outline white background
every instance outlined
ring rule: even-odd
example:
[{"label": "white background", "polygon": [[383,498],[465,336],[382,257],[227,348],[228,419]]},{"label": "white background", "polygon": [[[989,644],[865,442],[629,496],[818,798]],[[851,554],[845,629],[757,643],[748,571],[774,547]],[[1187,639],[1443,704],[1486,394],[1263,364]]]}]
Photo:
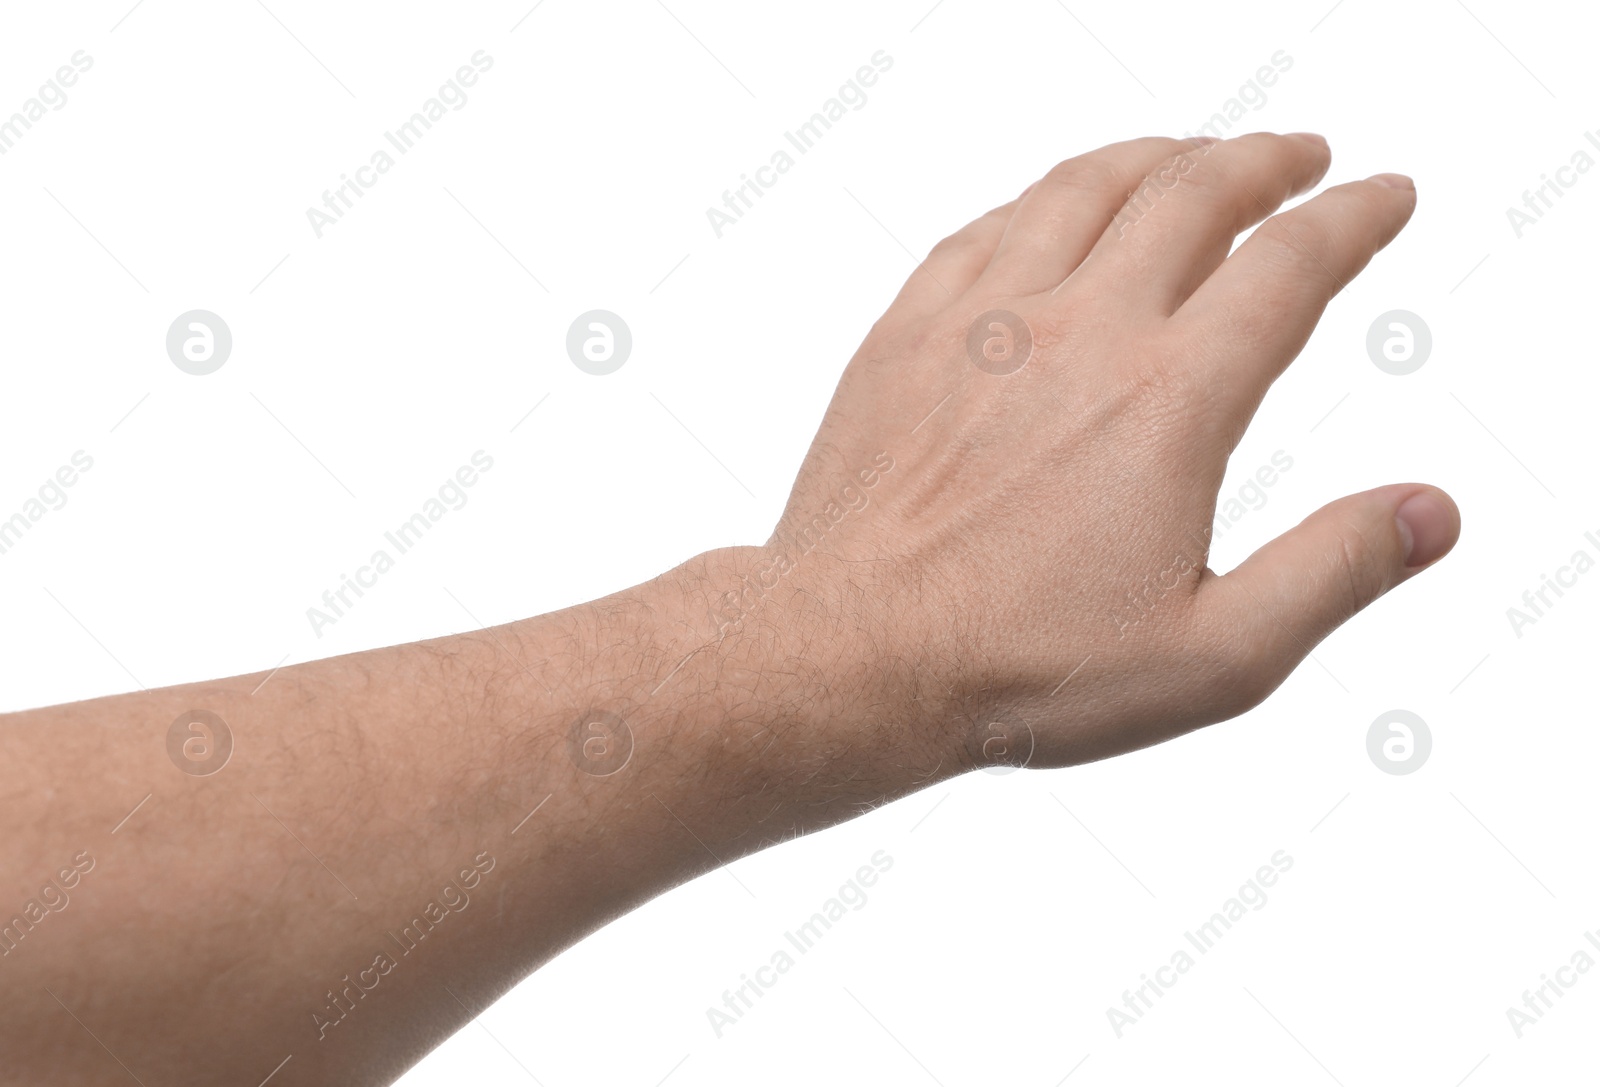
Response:
[{"label": "white background", "polygon": [[[1519,638],[1505,613],[1600,530],[1593,480],[1594,248],[1600,176],[1584,176],[1519,239],[1505,211],[1586,145],[1596,87],[1593,16],[1502,1],[1172,4],[1049,1],[758,5],[691,0],[434,6],[123,2],[11,6],[0,17],[0,115],[16,108],[80,48],[94,66],[1,160],[0,320],[4,326],[0,519],[80,449],[95,465],[0,563],[0,703],[8,710],[259,669],[534,615],[634,583],[711,546],[764,540],[846,358],[919,256],[948,231],[1015,194],[1059,159],[1131,135],[1195,131],[1282,49],[1294,63],[1232,129],[1320,130],[1334,146],[1333,182],[1394,169],[1416,176],[1420,207],[1408,231],[1340,298],[1235,455],[1230,491],[1282,449],[1294,465],[1220,545],[1212,565],[1225,568],[1332,497],[1392,480],[1444,485],[1464,508],[1464,538],[1450,559],[1337,632],[1273,699],[1245,718],[1139,754],[1076,769],[960,779],[684,886],[568,951],[425,1060],[405,1084],[782,1083],[1102,1084],[1155,1082],[1502,1084],[1567,1081],[1592,1065],[1600,970],[1588,975],[1519,1039],[1505,1014],[1600,929],[1593,666],[1600,574],[1586,576]],[[495,460],[469,499],[334,627],[315,637],[304,612],[479,448]],[[1120,1039],[1105,1015],[1279,849],[1295,861],[1271,895]],[[894,868],[743,1020],[716,1038],[705,1015],[880,848]],[[744,219],[717,239],[704,214],[880,49],[894,66]],[[470,94],[319,240],[305,215],[479,49],[495,61]],[[634,333],[632,358],[610,377],[582,374],[564,355],[567,324],[593,307],[621,313]],[[168,324],[195,307],[216,311],[233,330],[232,358],[207,378],[180,373],[163,349]],[[1366,755],[1367,726],[1394,707],[1418,712],[1432,729],[1432,758],[1411,776],[1382,774]],[[1433,329],[1433,355],[1414,375],[1385,375],[1366,356],[1367,326],[1390,309],[1413,310]]]}]

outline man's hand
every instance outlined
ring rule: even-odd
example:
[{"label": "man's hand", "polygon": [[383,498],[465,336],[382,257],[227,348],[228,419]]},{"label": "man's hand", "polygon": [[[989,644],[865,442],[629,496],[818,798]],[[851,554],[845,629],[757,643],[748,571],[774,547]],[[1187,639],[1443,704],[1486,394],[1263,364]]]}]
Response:
[{"label": "man's hand", "polygon": [[[1226,461],[1271,383],[1303,347],[1327,303],[1407,223],[1417,198],[1410,180],[1392,174],[1338,186],[1279,216],[1278,205],[1316,185],[1329,167],[1329,147],[1319,136],[1258,134],[1216,143],[1155,138],[1120,143],[1061,163],[1016,201],[991,211],[939,244],[872,330],[846,372],[758,574],[855,612],[877,655],[916,666],[922,729],[949,742],[952,756],[1058,766],[1116,754],[1239,714],[1260,703],[1328,633],[1385,592],[1444,555],[1458,537],[1458,512],[1446,494],[1425,485],[1396,483],[1331,503],[1224,577],[1207,569],[1210,532]],[[1230,257],[1237,234],[1262,223]]]}]

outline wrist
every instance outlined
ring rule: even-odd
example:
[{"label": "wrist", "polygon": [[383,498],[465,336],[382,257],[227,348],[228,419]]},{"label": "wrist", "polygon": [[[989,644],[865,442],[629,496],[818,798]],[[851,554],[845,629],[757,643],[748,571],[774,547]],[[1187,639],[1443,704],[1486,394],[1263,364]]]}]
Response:
[{"label": "wrist", "polygon": [[720,549],[696,557],[644,584],[526,625],[517,655],[542,664],[524,688],[539,711],[516,728],[533,733],[533,742],[517,741],[530,757],[512,769],[545,782],[536,792],[549,792],[580,811],[594,858],[626,856],[605,868],[618,874],[608,896],[618,903],[637,901],[714,863],[838,822],[969,767],[949,708],[948,684],[898,624],[885,624],[879,585],[868,585],[841,560],[808,554],[802,567],[765,546]]},{"label": "wrist", "polygon": [[[772,544],[716,550],[697,557],[651,583],[653,592],[673,602],[690,637],[678,647],[688,660],[659,695],[675,688],[696,703],[712,732],[701,737],[707,765],[760,799],[759,816],[772,825],[756,828],[764,840],[834,822],[968,768],[951,673],[925,638],[892,565],[854,563],[815,551],[797,560],[792,550]],[[703,626],[692,627],[696,610]]]}]

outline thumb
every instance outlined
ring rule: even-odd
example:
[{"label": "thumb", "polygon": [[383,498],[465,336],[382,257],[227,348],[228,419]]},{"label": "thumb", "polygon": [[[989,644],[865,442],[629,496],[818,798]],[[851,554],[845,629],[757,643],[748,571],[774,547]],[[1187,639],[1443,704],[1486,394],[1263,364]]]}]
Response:
[{"label": "thumb", "polygon": [[1442,558],[1454,545],[1460,533],[1460,512],[1451,498],[1438,488],[1415,483],[1390,485],[1342,498],[1318,510],[1299,525],[1263,546],[1232,572],[1212,582],[1207,590],[1226,615],[1219,617],[1229,630],[1238,634],[1258,667],[1281,679],[1328,634],[1393,587]]}]

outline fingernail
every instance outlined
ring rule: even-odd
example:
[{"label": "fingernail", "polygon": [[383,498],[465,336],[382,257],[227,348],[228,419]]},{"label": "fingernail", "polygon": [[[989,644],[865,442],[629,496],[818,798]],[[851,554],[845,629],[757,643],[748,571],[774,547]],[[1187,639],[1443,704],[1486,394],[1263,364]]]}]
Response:
[{"label": "fingernail", "polygon": [[1415,187],[1413,180],[1406,175],[1395,173],[1382,173],[1371,176],[1368,180],[1391,188],[1414,191]]},{"label": "fingernail", "polygon": [[1037,185],[1037,181],[1036,181],[1025,188],[1017,199],[1019,200],[1027,196]]},{"label": "fingernail", "polygon": [[1451,549],[1459,535],[1459,515],[1453,504],[1436,492],[1422,491],[1408,498],[1396,510],[1396,522],[1402,545],[1404,565],[1408,568],[1418,568],[1436,561]]},{"label": "fingernail", "polygon": [[1324,148],[1328,148],[1328,142],[1325,137],[1319,134],[1307,132],[1294,132],[1287,135],[1298,138],[1318,145]]},{"label": "fingernail", "polygon": [[1218,142],[1217,137],[1205,136],[1191,136],[1187,138],[1191,143],[1204,146],[1214,144]]}]

